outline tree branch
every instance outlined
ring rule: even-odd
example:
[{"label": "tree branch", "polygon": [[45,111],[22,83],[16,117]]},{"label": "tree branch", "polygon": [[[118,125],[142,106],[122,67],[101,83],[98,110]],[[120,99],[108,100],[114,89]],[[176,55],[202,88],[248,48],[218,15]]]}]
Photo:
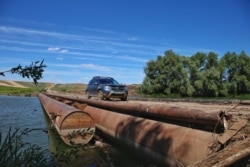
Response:
[{"label": "tree branch", "polygon": [[23,67],[19,64],[18,66],[6,71],[0,72],[0,76],[5,76],[5,73],[10,72],[13,74],[15,73],[21,75],[21,77],[30,79],[31,78],[32,78],[34,83],[37,84],[38,82],[42,77],[43,71],[44,73],[44,68],[46,68],[46,65],[44,64],[44,60],[40,61],[42,62],[38,61],[34,62],[34,63],[32,62],[30,66],[27,66]]}]

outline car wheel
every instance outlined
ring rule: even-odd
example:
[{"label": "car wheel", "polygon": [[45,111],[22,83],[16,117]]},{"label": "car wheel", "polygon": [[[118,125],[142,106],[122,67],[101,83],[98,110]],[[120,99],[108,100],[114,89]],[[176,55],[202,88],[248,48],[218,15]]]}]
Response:
[{"label": "car wheel", "polygon": [[104,98],[103,93],[100,89],[98,92],[98,99],[103,100]]},{"label": "car wheel", "polygon": [[88,91],[86,91],[87,97],[89,100],[91,97]]}]

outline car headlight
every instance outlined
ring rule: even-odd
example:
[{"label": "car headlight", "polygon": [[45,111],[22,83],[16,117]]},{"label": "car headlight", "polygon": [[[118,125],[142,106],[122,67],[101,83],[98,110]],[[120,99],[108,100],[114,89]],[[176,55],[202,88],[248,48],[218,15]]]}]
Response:
[{"label": "car headlight", "polygon": [[125,91],[128,91],[128,87],[125,87]]},{"label": "car headlight", "polygon": [[104,86],[104,90],[109,91],[111,90],[111,87],[109,86]]}]

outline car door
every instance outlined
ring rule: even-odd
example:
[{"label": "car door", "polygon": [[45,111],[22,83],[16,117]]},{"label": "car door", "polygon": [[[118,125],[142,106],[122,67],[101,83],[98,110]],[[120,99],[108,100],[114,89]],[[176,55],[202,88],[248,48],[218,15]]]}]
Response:
[{"label": "car door", "polygon": [[96,96],[97,94],[98,80],[97,79],[93,79],[89,84],[88,90],[91,96]]}]

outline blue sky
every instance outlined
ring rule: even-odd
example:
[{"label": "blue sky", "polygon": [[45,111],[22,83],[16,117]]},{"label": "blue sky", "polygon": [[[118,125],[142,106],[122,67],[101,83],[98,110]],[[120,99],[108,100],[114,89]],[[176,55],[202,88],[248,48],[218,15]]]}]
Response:
[{"label": "blue sky", "polygon": [[[5,71],[20,64],[24,66],[28,65],[32,62],[44,59],[47,66],[40,82],[69,83],[87,83],[92,77],[97,75],[106,76],[111,76],[120,82],[126,84],[141,84],[145,75],[143,70],[149,60],[156,60],[158,55],[163,55],[165,51],[171,49],[176,53],[181,55],[190,56],[198,52],[206,52],[213,51],[221,57],[227,52],[234,52],[239,53],[244,50],[249,56],[250,52],[250,0],[105,0],[77,0],[73,1],[65,0],[27,0],[23,1],[17,0],[0,0],[0,71]],[[27,79],[22,79],[20,76],[7,73],[5,77],[1,76],[0,80],[19,80],[30,81]]]}]

